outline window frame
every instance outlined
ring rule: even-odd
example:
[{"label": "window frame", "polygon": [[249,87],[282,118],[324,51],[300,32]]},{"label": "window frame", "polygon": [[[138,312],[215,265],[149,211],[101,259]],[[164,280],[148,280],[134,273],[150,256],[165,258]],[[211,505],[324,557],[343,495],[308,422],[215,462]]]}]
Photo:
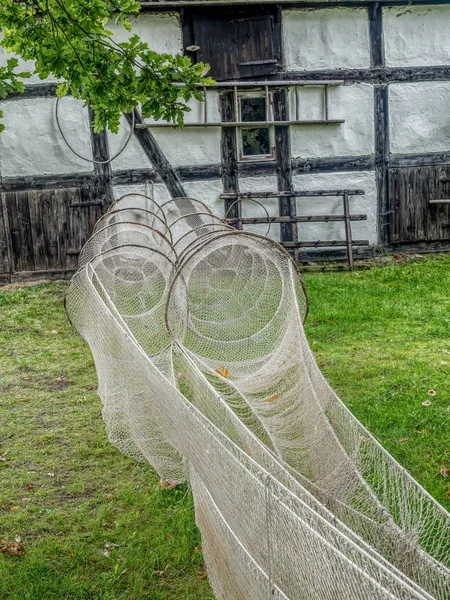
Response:
[{"label": "window frame", "polygon": [[[237,98],[238,114],[236,119],[239,123],[243,123],[242,116],[242,100],[248,98],[264,98],[267,103],[267,96],[269,96],[269,105],[266,109],[266,113],[269,118],[267,121],[267,126],[256,125],[252,127],[252,121],[245,121],[245,125],[239,125],[237,128],[237,143],[238,163],[258,162],[271,160],[275,160],[275,139],[273,101],[273,92],[269,91],[268,94],[263,90],[239,92]],[[262,129],[266,127],[269,131],[269,137],[270,153],[258,155],[244,155],[244,150],[243,129]]]}]

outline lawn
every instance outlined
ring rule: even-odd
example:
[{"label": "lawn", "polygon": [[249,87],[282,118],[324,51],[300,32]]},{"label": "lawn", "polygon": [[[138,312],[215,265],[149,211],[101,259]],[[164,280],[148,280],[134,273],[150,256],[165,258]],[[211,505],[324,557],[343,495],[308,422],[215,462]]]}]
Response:
[{"label": "lawn", "polygon": [[[0,538],[24,548],[22,557],[0,552],[0,597],[10,599],[205,600],[214,598],[204,572],[199,535],[194,523],[192,498],[186,485],[170,491],[160,487],[157,475],[146,465],[126,458],[107,442],[96,391],[96,376],[89,350],[68,325],[62,305],[66,284],[56,283],[0,293]],[[401,463],[448,509],[450,481],[440,467],[450,468],[450,255],[390,264],[350,273],[308,273],[305,278],[310,300],[307,334],[322,371],[347,405]]]}]

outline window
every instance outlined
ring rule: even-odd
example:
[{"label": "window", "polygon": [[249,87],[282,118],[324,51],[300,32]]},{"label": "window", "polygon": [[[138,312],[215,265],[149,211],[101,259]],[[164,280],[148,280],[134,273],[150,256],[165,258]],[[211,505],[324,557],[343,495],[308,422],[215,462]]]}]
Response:
[{"label": "window", "polygon": [[208,63],[211,67],[211,76],[218,81],[263,76],[277,72],[281,67],[281,11],[276,7],[254,7],[248,8],[236,7],[232,9],[225,7],[210,9],[205,7],[204,9],[185,9],[183,15],[183,34],[185,51],[194,61]]},{"label": "window", "polygon": [[[239,111],[239,121],[243,123],[249,123],[249,127],[244,126],[240,126],[238,130],[239,136],[239,160],[251,161],[252,160],[261,160],[274,158],[274,137],[273,126],[264,124],[272,121],[271,115],[270,96],[257,93],[243,95],[239,99],[238,107]],[[266,102],[269,97],[269,106]],[[256,123],[252,127],[250,123]]]}]

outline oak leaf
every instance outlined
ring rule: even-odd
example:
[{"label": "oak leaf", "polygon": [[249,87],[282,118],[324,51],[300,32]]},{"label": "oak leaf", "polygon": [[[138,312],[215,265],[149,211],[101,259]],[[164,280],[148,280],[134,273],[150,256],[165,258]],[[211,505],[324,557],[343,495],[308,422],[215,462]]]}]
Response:
[{"label": "oak leaf", "polygon": [[218,369],[215,369],[215,372],[225,378],[227,378],[229,374],[229,370],[226,367],[222,366]]}]

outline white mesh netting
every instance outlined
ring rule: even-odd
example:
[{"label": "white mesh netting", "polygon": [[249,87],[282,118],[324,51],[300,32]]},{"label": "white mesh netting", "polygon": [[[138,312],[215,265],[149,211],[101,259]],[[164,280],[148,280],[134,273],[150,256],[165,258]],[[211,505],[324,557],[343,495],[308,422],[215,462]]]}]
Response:
[{"label": "white mesh netting", "polygon": [[91,347],[97,369],[104,416],[110,441],[128,455],[149,460],[163,479],[190,480],[208,573],[218,600],[287,599],[291,600],[450,599],[450,516],[383,448],[342,404],[321,374],[308,345],[302,323],[307,311],[306,294],[293,262],[281,247],[265,237],[233,230],[198,201],[185,198],[172,200],[159,207],[151,198],[135,194],[120,198],[100,221],[80,256],[80,267],[69,288],[65,304],[72,324]]}]

